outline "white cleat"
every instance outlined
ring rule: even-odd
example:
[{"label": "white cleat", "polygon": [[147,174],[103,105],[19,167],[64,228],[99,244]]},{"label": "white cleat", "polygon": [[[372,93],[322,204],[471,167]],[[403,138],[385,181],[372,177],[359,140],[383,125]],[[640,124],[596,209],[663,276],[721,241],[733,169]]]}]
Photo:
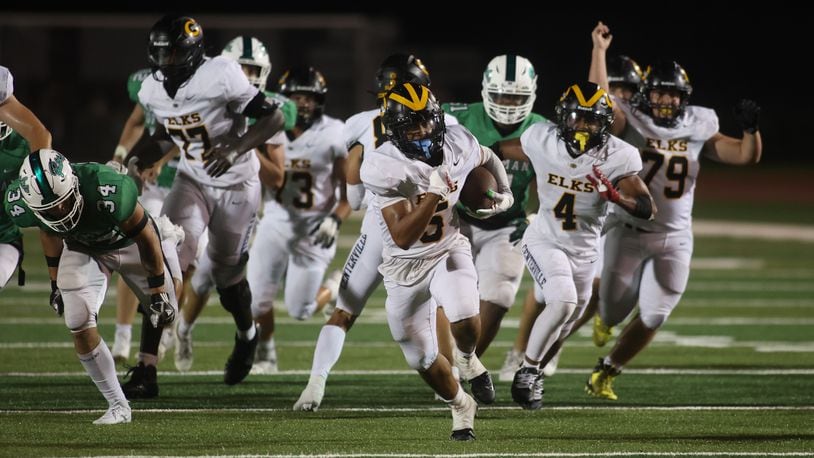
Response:
[{"label": "white cleat", "polygon": [[461,406],[455,406],[450,404],[453,422],[451,439],[458,441],[469,441],[475,439],[474,430],[474,420],[477,412],[478,404],[469,394],[464,393],[465,399]]},{"label": "white cleat", "polygon": [[129,337],[122,337],[117,333],[114,338],[114,342],[113,346],[111,350],[112,355],[115,362],[120,365],[126,363],[129,359],[131,346]]},{"label": "white cleat", "polygon": [[186,372],[191,369],[194,359],[192,344],[192,337],[191,332],[185,336],[178,332],[175,332],[176,345],[175,348],[175,365],[177,370],[181,372]]},{"label": "white cleat", "polygon": [[295,403],[293,407],[293,411],[317,411],[320,405],[324,395],[326,382],[326,378],[321,376],[311,376],[309,380],[308,384],[301,394],[299,398]]},{"label": "white cleat", "polygon": [[272,338],[272,340],[268,342],[259,341],[255,355],[255,359],[252,367],[250,373],[258,375],[269,375],[279,373],[277,352]]},{"label": "white cleat", "polygon": [[105,413],[105,414],[92,423],[96,425],[109,425],[126,423],[130,423],[132,418],[131,413],[131,409],[125,400],[125,404],[116,404],[110,407]]},{"label": "white cleat", "polygon": [[514,380],[514,376],[516,372],[520,367],[523,361],[524,356],[522,352],[517,352],[513,349],[508,349],[504,363],[499,373],[499,381],[504,382],[511,382]]},{"label": "white cleat", "polygon": [[558,366],[558,362],[562,351],[561,348],[556,354],[542,369],[542,373],[544,377],[549,377],[553,376],[556,372]]}]

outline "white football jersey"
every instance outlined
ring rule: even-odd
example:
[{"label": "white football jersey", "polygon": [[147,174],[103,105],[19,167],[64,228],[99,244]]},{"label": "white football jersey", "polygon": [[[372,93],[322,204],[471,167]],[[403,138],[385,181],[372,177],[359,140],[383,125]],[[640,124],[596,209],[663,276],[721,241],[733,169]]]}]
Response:
[{"label": "white football jersey", "polygon": [[439,202],[436,208],[436,213],[429,222],[423,235],[409,248],[405,250],[398,247],[393,240],[379,210],[406,198],[414,207],[425,197],[429,184],[429,179],[433,167],[421,161],[408,159],[392,142],[386,142],[365,158],[361,170],[362,180],[368,190],[374,194],[371,207],[375,208],[383,235],[385,256],[406,259],[434,258],[446,252],[461,237],[457,213],[454,208],[459,199],[460,191],[470,171],[484,163],[488,157],[475,138],[466,128],[457,125],[447,127],[443,149],[444,159],[454,186],[445,199]]},{"label": "white football jersey", "polygon": [[0,104],[4,102],[13,95],[13,77],[7,67],[0,66]]},{"label": "white football jersey", "polygon": [[[381,109],[373,109],[355,114],[346,120],[344,131],[344,138],[347,151],[359,143],[363,148],[363,154],[372,152],[387,141],[381,121]],[[445,113],[444,117],[446,126],[459,125],[457,119]],[[367,208],[372,197],[371,193],[367,190],[361,207]]]},{"label": "white football jersey", "polygon": [[286,220],[330,213],[338,203],[337,184],[333,177],[335,159],[347,157],[347,151],[343,139],[344,122],[326,115],[322,116],[300,136],[285,143],[285,166],[286,172],[284,185],[265,206],[265,213]]},{"label": "white football jersey", "polygon": [[688,106],[675,128],[657,126],[649,115],[633,108],[627,103],[618,103],[627,118],[628,124],[622,134],[622,138],[639,149],[644,166],[640,173],[640,177],[648,186],[657,208],[657,213],[654,221],[639,220],[620,209],[614,211],[620,214],[621,218],[645,230],[655,232],[676,231],[690,228],[695,186],[700,167],[699,158],[705,142],[717,133],[719,129],[718,119],[714,110],[696,106]]},{"label": "white football jersey", "polygon": [[157,121],[163,125],[181,151],[178,171],[203,184],[218,187],[225,187],[244,182],[258,174],[259,162],[253,151],[242,154],[226,173],[214,179],[206,173],[202,156],[207,149],[217,144],[218,138],[224,135],[240,136],[246,132],[248,118],[241,113],[258,93],[258,89],[251,85],[237,62],[225,57],[218,56],[206,59],[189,80],[179,88],[174,98],[170,98],[161,83],[152,78],[145,79],[139,93],[140,104],[155,114]]},{"label": "white football jersey", "polygon": [[576,260],[591,261],[597,258],[600,233],[610,204],[602,198],[587,178],[595,164],[615,184],[619,179],[638,173],[643,166],[637,149],[612,135],[604,146],[591,150],[575,158],[570,155],[565,144],[558,136],[557,125],[547,122],[539,122],[530,126],[521,136],[521,144],[536,173],[537,189],[540,204],[537,215],[528,229],[542,239],[550,241]]}]

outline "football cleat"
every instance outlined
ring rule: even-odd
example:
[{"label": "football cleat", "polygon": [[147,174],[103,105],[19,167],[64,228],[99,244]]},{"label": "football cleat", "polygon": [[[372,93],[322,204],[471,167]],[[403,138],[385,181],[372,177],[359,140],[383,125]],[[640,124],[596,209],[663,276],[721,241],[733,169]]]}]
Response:
[{"label": "football cleat", "polygon": [[612,388],[613,380],[622,372],[609,365],[605,364],[604,358],[600,358],[587,382],[585,389],[587,393],[595,397],[611,400],[617,400],[618,398]]},{"label": "football cleat", "polygon": [[515,374],[511,388],[511,392],[513,400],[526,410],[537,410],[541,408],[544,391],[543,384],[543,378],[536,367],[521,367]]},{"label": "football cleat", "polygon": [[610,340],[613,335],[613,327],[605,324],[601,318],[602,317],[598,313],[594,315],[593,324],[593,331],[592,338],[594,345],[598,347],[602,347]]},{"label": "football cleat", "polygon": [[474,353],[471,356],[467,357],[456,348],[454,352],[455,366],[457,366],[463,379],[469,382],[472,395],[477,401],[483,404],[492,404],[496,398],[494,387],[489,373]]},{"label": "football cleat", "polygon": [[513,349],[507,351],[505,360],[499,374],[499,381],[504,382],[509,382],[513,381],[515,372],[519,369],[522,364],[524,355],[523,352],[518,352]]},{"label": "football cleat", "polygon": [[317,411],[324,396],[326,382],[326,378],[322,376],[311,376],[307,385],[296,402],[293,407],[293,411]]},{"label": "football cleat", "polygon": [[127,399],[147,399],[159,396],[159,388],[157,382],[157,371],[156,366],[151,365],[147,366],[143,362],[139,362],[137,366],[132,366],[124,377],[129,377],[129,380],[120,385]]},{"label": "football cleat", "polygon": [[192,336],[191,332],[184,335],[176,330],[175,335],[176,342],[175,349],[175,363],[176,369],[180,372],[186,372],[190,370],[194,360],[192,341]]},{"label": "football cleat", "polygon": [[125,400],[124,404],[115,404],[109,407],[109,408],[104,415],[94,421],[93,424],[98,425],[108,425],[130,423],[132,418],[131,409],[127,402]]},{"label": "football cleat", "polygon": [[235,345],[233,350],[225,365],[224,376],[224,382],[228,385],[234,385],[241,382],[250,372],[254,362],[255,353],[259,340],[259,333],[256,333],[253,339],[249,341],[245,341],[235,336]]},{"label": "football cleat", "polygon": [[461,406],[450,405],[452,411],[453,425],[450,439],[458,441],[466,441],[475,440],[474,427],[474,421],[477,411],[478,405],[472,397],[464,392],[464,401]]}]

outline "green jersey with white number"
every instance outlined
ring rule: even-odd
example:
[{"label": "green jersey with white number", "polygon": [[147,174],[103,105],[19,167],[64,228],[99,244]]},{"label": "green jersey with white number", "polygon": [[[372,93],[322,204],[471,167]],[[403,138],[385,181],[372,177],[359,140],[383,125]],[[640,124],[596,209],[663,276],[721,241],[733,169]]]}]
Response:
[{"label": "green jersey with white number", "polygon": [[[517,128],[514,132],[504,136],[497,130],[492,120],[487,114],[482,102],[468,104],[462,103],[443,104],[442,109],[447,113],[453,116],[475,136],[480,144],[488,146],[492,145],[496,142],[520,137],[531,124],[546,120],[543,116],[532,112]],[[511,190],[515,200],[513,206],[507,211],[483,220],[474,218],[460,211],[460,216],[472,225],[488,230],[492,230],[505,227],[514,219],[525,217],[525,209],[529,196],[529,185],[534,179],[535,174],[529,162],[504,159],[503,164],[506,170],[511,186]]]},{"label": "green jersey with white number", "polygon": [[[16,179],[19,175],[20,167],[30,151],[29,146],[25,139],[16,132],[12,131],[11,134],[0,142],[0,195],[5,196],[6,190],[10,183]],[[21,233],[10,217],[4,209],[0,208],[0,243],[9,243],[22,237]]]},{"label": "green jersey with white number", "polygon": [[62,237],[71,248],[83,251],[98,252],[118,249],[132,244],[133,240],[125,236],[120,229],[121,223],[131,217],[136,207],[138,195],[136,184],[130,177],[120,174],[107,166],[96,163],[76,163],[71,165],[79,179],[80,189],[84,204],[79,221],[73,229],[66,233],[58,233],[53,231],[35,216],[22,199],[21,184],[19,178],[10,184],[6,193],[5,210],[18,227],[37,227]]}]

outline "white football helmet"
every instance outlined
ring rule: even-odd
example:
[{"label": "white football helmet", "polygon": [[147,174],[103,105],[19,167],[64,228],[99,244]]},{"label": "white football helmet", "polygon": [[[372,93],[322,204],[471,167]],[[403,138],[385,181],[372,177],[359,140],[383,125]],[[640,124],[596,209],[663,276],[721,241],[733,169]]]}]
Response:
[{"label": "white football helmet", "polygon": [[50,149],[41,149],[30,154],[24,161],[19,174],[23,200],[39,220],[55,231],[64,233],[73,229],[78,223],[82,213],[84,202],[79,190],[79,179],[75,174],[69,162],[62,154]]},{"label": "white football helmet", "polygon": [[[490,61],[483,75],[482,88],[482,95],[484,106],[489,117],[499,123],[509,125],[521,123],[530,115],[536,98],[537,80],[537,75],[531,62],[523,57],[509,54],[497,56]],[[515,100],[510,104],[505,102]]]},{"label": "white football helmet", "polygon": [[243,66],[253,66],[259,68],[259,74],[255,76],[249,76],[249,81],[261,91],[265,90],[267,82],[272,66],[267,49],[263,43],[257,38],[246,36],[238,36],[229,42],[224,48],[221,55],[235,60]]},{"label": "white football helmet", "polygon": [[0,141],[1,141],[8,137],[13,131],[10,126],[0,121]]}]

